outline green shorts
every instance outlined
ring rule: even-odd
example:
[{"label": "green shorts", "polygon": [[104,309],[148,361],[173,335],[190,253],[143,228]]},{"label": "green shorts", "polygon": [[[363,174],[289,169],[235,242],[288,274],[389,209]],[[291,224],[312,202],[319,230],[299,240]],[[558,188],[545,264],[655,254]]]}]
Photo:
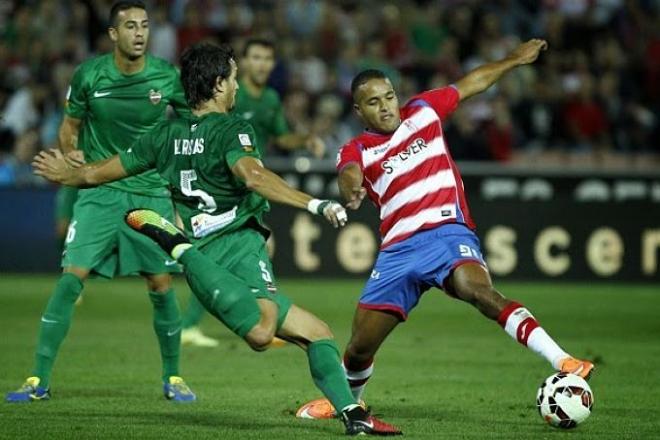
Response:
[{"label": "green shorts", "polygon": [[79,189],[75,187],[64,186],[60,186],[56,194],[55,203],[55,218],[57,222],[69,222],[73,215],[74,206],[78,196]]},{"label": "green shorts", "polygon": [[78,200],[75,205],[72,219],[67,234],[61,267],[71,266],[87,269],[94,274],[107,278],[112,278],[119,275],[129,275],[142,273],[157,274],[172,272],[180,272],[178,265],[152,240],[128,227],[123,218],[128,210],[136,208],[148,208],[156,211],[172,222],[174,217],[172,199],[139,195],[105,187],[80,190]]},{"label": "green shorts", "polygon": [[[277,330],[282,326],[292,304],[289,298],[278,292],[270,260],[263,235],[254,229],[246,227],[235,232],[221,235],[199,247],[200,252],[212,259],[215,263],[232,273],[236,277],[226,282],[225,287],[231,289],[233,283],[241,283],[237,288],[248,287],[257,299],[268,299],[276,303],[278,308]],[[259,315],[255,317],[233,317],[229,320],[222,319],[235,333],[242,337],[258,322]],[[202,290],[195,280],[189,277],[188,282],[191,288],[198,291]],[[232,328],[229,322],[240,323],[233,326],[238,328]]]}]

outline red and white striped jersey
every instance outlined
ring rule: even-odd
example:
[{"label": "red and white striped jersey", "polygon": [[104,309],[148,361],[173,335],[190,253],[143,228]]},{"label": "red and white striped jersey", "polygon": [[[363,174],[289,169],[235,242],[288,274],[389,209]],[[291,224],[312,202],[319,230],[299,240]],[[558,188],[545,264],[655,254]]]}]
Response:
[{"label": "red and white striped jersey", "polygon": [[381,249],[406,238],[418,231],[435,227],[443,223],[461,223],[472,229],[476,228],[470,216],[460,173],[450,155],[443,134],[441,121],[455,110],[459,102],[459,94],[454,86],[427,91],[413,97],[400,111],[402,122],[395,132],[387,135],[366,131],[343,146],[339,152],[337,167],[339,171],[351,163],[358,163],[364,175],[363,184],[370,198],[380,210],[382,243]]}]

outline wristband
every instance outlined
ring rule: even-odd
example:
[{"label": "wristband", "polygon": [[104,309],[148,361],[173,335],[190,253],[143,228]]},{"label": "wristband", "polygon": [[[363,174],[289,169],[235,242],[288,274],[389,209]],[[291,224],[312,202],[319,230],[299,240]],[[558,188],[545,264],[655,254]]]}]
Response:
[{"label": "wristband", "polygon": [[319,211],[319,209],[323,203],[328,201],[317,199],[313,199],[308,202],[307,206],[307,210],[311,213],[317,215],[322,215],[322,211]]}]

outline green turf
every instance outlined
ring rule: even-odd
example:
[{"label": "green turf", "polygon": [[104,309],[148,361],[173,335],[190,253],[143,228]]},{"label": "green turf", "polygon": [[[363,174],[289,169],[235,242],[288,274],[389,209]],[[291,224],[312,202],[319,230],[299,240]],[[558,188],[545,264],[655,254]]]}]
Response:
[{"label": "green turf", "polygon": [[[648,438],[660,436],[660,400],[657,388],[660,381],[660,289],[656,286],[541,284],[500,284],[500,291],[525,303],[567,351],[597,360],[598,370],[591,382],[595,396],[595,411],[585,425],[564,433],[543,424],[533,404],[537,387],[551,371],[549,365],[520,346],[470,307],[435,292],[426,295],[408,323],[401,326],[390,338],[376,360],[376,371],[365,396],[375,412],[404,429],[407,438],[447,439],[468,438],[594,438]],[[161,398],[160,365],[155,337],[151,328],[151,308],[141,280],[89,281],[83,305],[76,310],[74,325],[59,355],[52,380],[53,400],[23,405],[0,403],[0,438],[48,438],[225,439],[238,438],[297,439],[338,437],[343,432],[339,422],[296,420],[292,414],[301,403],[319,395],[309,378],[304,353],[291,346],[257,355],[208,316],[203,324],[206,331],[222,340],[218,349],[184,349],[181,372],[200,397],[197,403],[179,406]],[[15,389],[30,372],[39,317],[55,278],[0,276],[0,391]],[[286,281],[279,284],[298,304],[318,314],[331,325],[341,346],[347,341],[353,309],[361,284],[357,281]],[[182,282],[178,282],[180,298],[188,295]]]}]

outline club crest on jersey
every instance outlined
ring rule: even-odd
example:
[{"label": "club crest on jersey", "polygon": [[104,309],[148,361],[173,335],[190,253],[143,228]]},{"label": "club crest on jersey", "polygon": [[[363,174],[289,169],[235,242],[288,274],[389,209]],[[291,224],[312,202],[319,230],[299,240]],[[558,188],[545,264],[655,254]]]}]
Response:
[{"label": "club crest on jersey", "polygon": [[162,93],[153,89],[152,88],[149,92],[149,99],[152,104],[155,105],[159,104],[162,98]]},{"label": "club crest on jersey", "polygon": [[409,119],[406,119],[403,123],[411,132],[415,132],[415,131],[419,130],[419,128],[414,122]]}]

